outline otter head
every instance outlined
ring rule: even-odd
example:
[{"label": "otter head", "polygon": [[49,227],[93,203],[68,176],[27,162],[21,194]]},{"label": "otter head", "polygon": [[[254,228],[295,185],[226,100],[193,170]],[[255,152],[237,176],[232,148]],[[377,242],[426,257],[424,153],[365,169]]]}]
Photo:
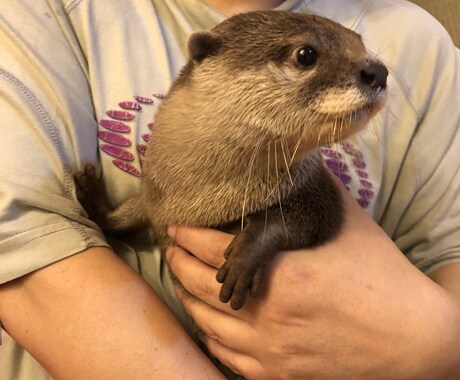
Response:
[{"label": "otter head", "polygon": [[207,119],[209,125],[214,126],[216,135],[242,145],[253,145],[255,141],[271,141],[282,140],[286,146],[304,153],[318,146],[342,139],[359,130],[384,104],[388,72],[384,65],[367,53],[360,36],[356,33],[328,19],[313,15],[275,11],[245,13],[231,17],[210,31],[199,32],[192,35],[188,44],[190,60],[178,81],[178,85],[193,86],[193,94],[206,104],[202,117]]}]

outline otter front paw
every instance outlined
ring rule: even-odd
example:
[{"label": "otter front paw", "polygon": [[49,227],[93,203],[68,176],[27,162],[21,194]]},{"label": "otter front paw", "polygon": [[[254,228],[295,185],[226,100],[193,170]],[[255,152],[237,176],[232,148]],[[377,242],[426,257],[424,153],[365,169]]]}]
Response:
[{"label": "otter front paw", "polygon": [[246,228],[237,235],[225,252],[226,261],[219,270],[216,277],[218,282],[223,283],[219,297],[222,302],[227,303],[229,300],[232,309],[237,310],[243,307],[248,293],[255,298],[261,293],[265,272],[269,264],[278,251],[278,244],[274,243],[272,239],[264,239],[263,231],[253,231],[257,228]]},{"label": "otter front paw", "polygon": [[97,177],[95,168],[93,165],[87,164],[83,172],[78,172],[74,175],[74,179],[76,187],[76,194],[80,203],[87,213],[89,218],[98,224],[102,229],[104,226],[105,216],[110,209],[110,207],[106,198],[104,188]]}]

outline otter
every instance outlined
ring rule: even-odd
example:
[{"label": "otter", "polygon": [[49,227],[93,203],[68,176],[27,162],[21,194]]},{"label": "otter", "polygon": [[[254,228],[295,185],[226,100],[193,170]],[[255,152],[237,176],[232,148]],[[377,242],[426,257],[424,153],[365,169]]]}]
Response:
[{"label": "otter", "polygon": [[106,199],[94,167],[90,165],[75,175],[78,198],[91,218],[106,232],[117,232],[148,227],[157,243],[164,249],[171,242],[166,235],[166,225],[202,226],[227,229],[238,225],[235,238],[225,252],[226,261],[218,271],[217,280],[221,283],[220,300],[231,304],[232,309],[241,309],[248,294],[255,297],[262,293],[265,271],[278,251],[311,247],[325,243],[339,233],[344,211],[340,192],[318,153],[318,147],[344,139],[362,128],[382,108],[385,101],[388,71],[383,64],[367,52],[359,34],[332,21],[316,15],[275,11],[257,11],[232,16],[211,30],[193,33],[188,42],[189,59],[171,88],[158,112],[143,167],[141,193],[112,209]]}]

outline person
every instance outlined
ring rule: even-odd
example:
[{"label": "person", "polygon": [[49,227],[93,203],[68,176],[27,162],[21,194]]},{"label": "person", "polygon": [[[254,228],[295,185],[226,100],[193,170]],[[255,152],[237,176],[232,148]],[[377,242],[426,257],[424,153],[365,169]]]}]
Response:
[{"label": "person", "polygon": [[4,330],[0,356],[0,368],[4,379],[164,379],[215,379],[224,378],[187,332],[190,322],[177,298],[164,260],[153,247],[132,237],[106,237],[88,218],[76,199],[72,175],[87,163],[96,163],[113,205],[138,192],[142,169],[141,162],[157,108],[186,59],[186,40],[192,31],[211,28],[232,13],[260,9],[279,9],[324,15],[360,32],[368,49],[380,58],[390,70],[388,104],[368,129],[340,145],[322,148],[326,163],[342,178],[349,190],[342,189],[347,217],[339,237],[322,247],[278,254],[272,266],[264,295],[237,312],[217,302],[218,285],[214,280],[215,268],[222,263],[222,253],[232,236],[214,230],[171,226],[169,232],[179,245],[168,251],[169,264],[186,289],[177,291],[180,300],[202,330],[199,337],[220,361],[249,379],[289,378],[338,379],[459,379],[460,373],[458,346],[460,339],[460,170],[460,108],[457,101],[460,88],[460,55],[443,29],[425,12],[405,1],[273,0],[232,1],[198,0],[127,0],[123,1],[55,0],[28,2],[3,2],[0,18],[0,102],[4,157],[1,161],[0,320]]}]

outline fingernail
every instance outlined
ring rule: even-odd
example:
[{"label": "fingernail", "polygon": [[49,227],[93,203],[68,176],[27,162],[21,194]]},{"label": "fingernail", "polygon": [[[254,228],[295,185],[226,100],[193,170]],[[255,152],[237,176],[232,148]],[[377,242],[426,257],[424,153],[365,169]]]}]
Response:
[{"label": "fingernail", "polygon": [[183,288],[180,284],[176,284],[175,282],[174,286],[174,290],[176,294],[178,297],[179,299],[182,296],[183,292]]},{"label": "fingernail", "polygon": [[204,332],[200,330],[196,333],[197,338],[203,343],[205,343],[205,339],[206,337]]},{"label": "fingernail", "polygon": [[168,262],[169,263],[171,257],[173,252],[172,253],[173,249],[170,245],[169,248],[168,246],[165,252],[165,255],[166,259]]},{"label": "fingernail", "polygon": [[175,240],[176,233],[177,231],[177,227],[175,226],[169,226],[167,230],[167,232],[170,238],[173,238],[171,239]]}]

